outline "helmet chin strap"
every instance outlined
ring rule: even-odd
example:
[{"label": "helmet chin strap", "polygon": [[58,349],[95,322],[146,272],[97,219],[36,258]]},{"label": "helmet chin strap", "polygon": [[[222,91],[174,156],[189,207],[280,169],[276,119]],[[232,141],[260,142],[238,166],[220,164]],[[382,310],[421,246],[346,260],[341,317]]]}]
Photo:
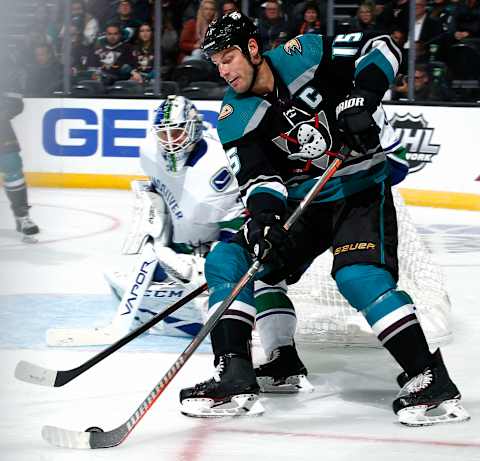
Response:
[{"label": "helmet chin strap", "polygon": [[263,63],[263,56],[261,56],[261,61],[257,64],[253,64],[250,54],[247,58],[248,62],[249,62],[253,69],[253,74],[251,82],[246,92],[250,92],[252,89],[255,83],[258,73],[259,66]]}]

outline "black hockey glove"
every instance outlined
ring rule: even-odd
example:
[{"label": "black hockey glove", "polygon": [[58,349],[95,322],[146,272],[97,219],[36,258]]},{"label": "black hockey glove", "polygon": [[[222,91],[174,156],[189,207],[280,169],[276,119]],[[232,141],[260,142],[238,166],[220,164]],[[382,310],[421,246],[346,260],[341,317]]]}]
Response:
[{"label": "black hockey glove", "polygon": [[248,219],[243,228],[245,242],[250,253],[263,262],[271,263],[276,265],[280,265],[283,259],[280,254],[280,251],[290,244],[288,234],[283,226],[281,217],[277,214],[273,212],[263,211]]},{"label": "black hockey glove", "polygon": [[364,154],[377,148],[380,144],[379,134],[380,129],[375,122],[372,115],[375,111],[378,105],[378,96],[371,92],[363,90],[354,89],[350,95],[336,107],[337,126],[342,136],[344,143],[351,149],[359,153]]}]

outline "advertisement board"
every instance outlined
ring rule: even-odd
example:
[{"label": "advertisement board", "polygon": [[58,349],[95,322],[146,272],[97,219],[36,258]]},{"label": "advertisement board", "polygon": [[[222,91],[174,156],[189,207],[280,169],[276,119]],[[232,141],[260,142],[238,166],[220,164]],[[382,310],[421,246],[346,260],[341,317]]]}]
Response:
[{"label": "advertisement board", "polygon": [[[81,175],[84,187],[128,187],[128,179],[142,175],[138,159],[140,149],[154,143],[150,127],[160,100],[106,99],[25,99],[25,111],[13,121],[21,145],[25,171],[32,185],[52,185],[77,186],[75,178]],[[408,190],[480,195],[480,157],[474,136],[477,132],[480,120],[480,107],[453,107],[394,105],[386,104],[385,108],[388,118],[407,149],[411,172],[401,187]],[[214,137],[221,101],[196,101],[197,107],[203,115],[207,129]],[[119,182],[118,177],[127,179]]]}]

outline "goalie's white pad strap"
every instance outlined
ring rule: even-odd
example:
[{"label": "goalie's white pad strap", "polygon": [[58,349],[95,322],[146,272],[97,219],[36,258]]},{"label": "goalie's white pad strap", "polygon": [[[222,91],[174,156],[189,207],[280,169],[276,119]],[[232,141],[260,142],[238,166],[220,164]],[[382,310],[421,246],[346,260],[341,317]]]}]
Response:
[{"label": "goalie's white pad strap", "polygon": [[162,245],[167,245],[171,237],[172,227],[170,217],[165,203],[163,199],[160,195],[153,191],[150,181],[133,180],[131,184],[135,197],[131,222],[130,229],[124,242],[122,250],[122,254],[139,254],[141,245],[146,235],[150,235]]},{"label": "goalie's white pad strap", "polygon": [[178,281],[183,284],[188,283],[195,285],[200,285],[205,282],[204,273],[204,267],[205,259],[198,255],[188,255],[175,252],[172,248],[161,245],[155,240],[154,248],[160,265],[171,278]]}]

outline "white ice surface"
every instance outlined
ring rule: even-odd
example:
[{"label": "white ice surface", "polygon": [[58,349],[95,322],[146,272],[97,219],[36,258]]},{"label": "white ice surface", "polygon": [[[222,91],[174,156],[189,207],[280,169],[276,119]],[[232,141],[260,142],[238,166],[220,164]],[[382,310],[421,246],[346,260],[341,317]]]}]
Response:
[{"label": "white ice surface", "polygon": [[[112,449],[81,451],[53,448],[40,438],[41,426],[48,424],[79,430],[95,425],[110,430],[126,420],[175,360],[186,343],[173,341],[168,353],[153,341],[143,350],[130,349],[115,354],[62,388],[43,388],[16,381],[13,376],[15,365],[21,358],[54,369],[68,369],[79,365],[100,349],[48,349],[38,344],[30,332],[47,320],[53,325],[58,321],[42,303],[46,313],[37,319],[35,296],[30,297],[29,315],[25,315],[21,301],[25,295],[82,295],[106,297],[109,292],[102,275],[105,268],[124,263],[119,253],[130,213],[131,195],[125,191],[31,189],[32,215],[42,229],[40,243],[33,245],[20,243],[4,199],[0,196],[0,302],[7,317],[2,318],[0,346],[0,461],[152,460],[185,461],[263,460],[375,461],[379,460],[420,461],[480,460],[480,305],[478,300],[480,273],[480,213],[419,208],[411,210],[416,222],[426,231],[432,231],[427,240],[435,251],[435,258],[444,267],[453,307],[454,342],[443,349],[444,358],[456,383],[462,392],[464,404],[473,418],[467,423],[412,429],[398,425],[390,406],[397,391],[395,380],[398,368],[383,349],[324,349],[302,345],[300,350],[316,392],[308,395],[261,397],[267,412],[262,417],[213,420],[191,419],[181,415],[178,408],[178,390],[212,376],[211,354],[199,352],[195,354],[123,444]],[[76,311],[72,305],[66,319],[75,325]],[[11,306],[16,306],[23,315],[17,315]],[[17,331],[24,335],[11,339]],[[106,318],[110,313],[98,312]]]}]

